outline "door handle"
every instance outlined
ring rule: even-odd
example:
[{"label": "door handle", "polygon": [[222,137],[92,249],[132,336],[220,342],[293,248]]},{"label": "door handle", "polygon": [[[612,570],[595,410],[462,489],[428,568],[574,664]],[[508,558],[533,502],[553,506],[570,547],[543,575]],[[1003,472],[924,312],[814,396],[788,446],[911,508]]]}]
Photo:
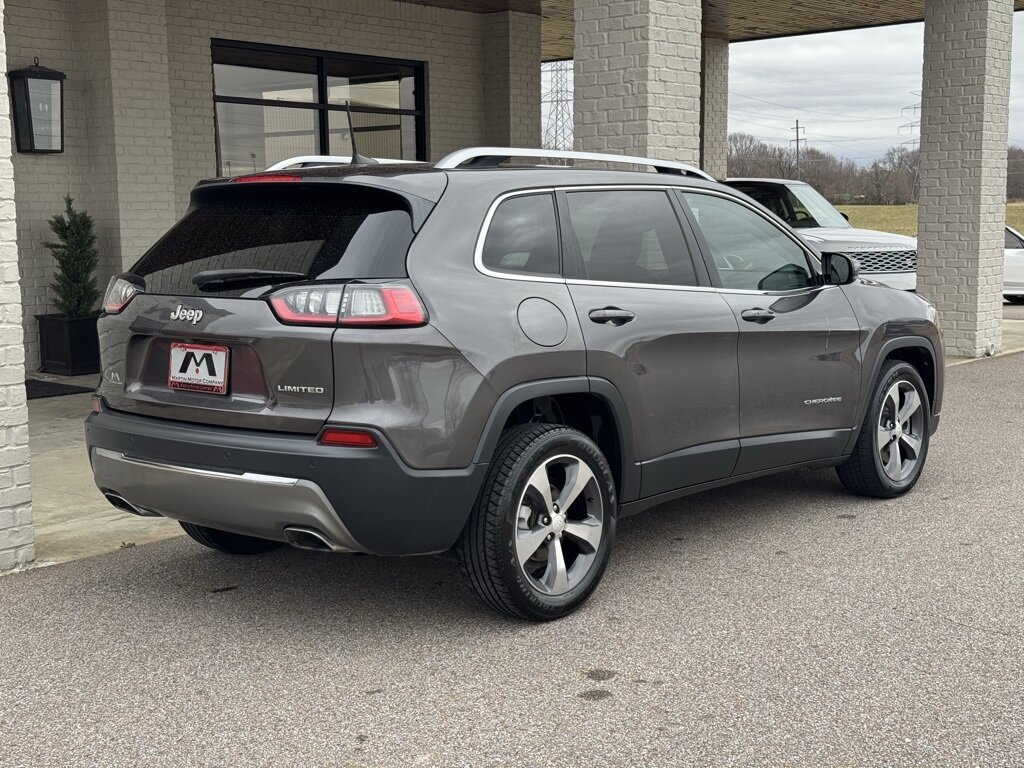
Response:
[{"label": "door handle", "polygon": [[615,307],[605,307],[607,308],[594,309],[589,312],[589,317],[594,323],[610,324],[616,326],[622,325],[633,320],[636,316],[631,311],[625,310]]},{"label": "door handle", "polygon": [[760,324],[764,324],[775,318],[775,313],[771,310],[760,308],[745,309],[741,314],[741,318],[746,321]]}]

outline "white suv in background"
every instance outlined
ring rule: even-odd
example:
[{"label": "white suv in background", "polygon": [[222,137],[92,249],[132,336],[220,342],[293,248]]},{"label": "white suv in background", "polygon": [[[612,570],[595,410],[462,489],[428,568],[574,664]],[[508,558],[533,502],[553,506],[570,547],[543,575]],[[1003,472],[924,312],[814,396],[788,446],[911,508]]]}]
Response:
[{"label": "white suv in background", "polygon": [[917,242],[914,237],[852,227],[847,218],[816,190],[805,182],[779,179],[735,178],[724,182],[744,193],[768,209],[800,233],[803,238],[814,245],[819,251],[844,253],[858,260],[861,276],[901,290],[914,290],[916,286]]},{"label": "white suv in background", "polygon": [[[779,179],[735,178],[724,182],[746,194],[781,218],[821,251],[843,253],[859,260],[861,275],[894,288],[905,290],[916,290],[917,239],[908,236],[851,227],[846,216],[806,182]],[[1006,227],[1005,237],[1004,298],[1015,303],[1024,303],[1024,235],[1010,227]]]},{"label": "white suv in background", "polygon": [[1004,284],[1003,291],[1004,297],[1008,300],[1015,303],[1024,303],[1024,235],[1007,225],[1005,235]]}]

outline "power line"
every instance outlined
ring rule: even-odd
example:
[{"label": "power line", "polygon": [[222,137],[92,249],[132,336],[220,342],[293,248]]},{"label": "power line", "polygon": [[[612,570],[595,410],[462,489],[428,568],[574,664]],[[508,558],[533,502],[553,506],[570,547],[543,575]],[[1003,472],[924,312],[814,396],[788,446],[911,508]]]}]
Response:
[{"label": "power line", "polygon": [[877,121],[881,119],[895,119],[893,118],[867,117],[859,118],[850,117],[848,114],[843,114],[833,113],[793,106],[758,98],[732,91],[729,91],[730,96],[737,96],[759,102],[787,109],[838,118],[850,122],[858,122]]}]

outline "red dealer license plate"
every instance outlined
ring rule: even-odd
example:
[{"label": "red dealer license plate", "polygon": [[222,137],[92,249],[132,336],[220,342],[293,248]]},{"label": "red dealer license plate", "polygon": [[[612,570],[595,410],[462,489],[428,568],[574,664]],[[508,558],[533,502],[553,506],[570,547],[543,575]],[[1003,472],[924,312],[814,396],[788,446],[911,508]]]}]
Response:
[{"label": "red dealer license plate", "polygon": [[228,347],[220,346],[179,343],[171,343],[168,386],[172,388],[223,395],[227,392]]}]

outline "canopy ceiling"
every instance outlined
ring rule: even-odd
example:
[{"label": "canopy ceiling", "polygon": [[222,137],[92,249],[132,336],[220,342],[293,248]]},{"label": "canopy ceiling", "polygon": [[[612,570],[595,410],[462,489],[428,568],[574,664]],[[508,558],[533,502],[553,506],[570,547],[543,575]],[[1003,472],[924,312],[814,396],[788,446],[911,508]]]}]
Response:
[{"label": "canopy ceiling", "polygon": [[[925,0],[704,0],[704,31],[706,35],[730,40],[735,42],[921,21],[924,16]],[[481,12],[512,10],[542,14],[542,54],[545,61],[573,57],[573,0],[409,0],[414,2]],[[1024,10],[1024,0],[1014,0],[1015,10]]]}]

